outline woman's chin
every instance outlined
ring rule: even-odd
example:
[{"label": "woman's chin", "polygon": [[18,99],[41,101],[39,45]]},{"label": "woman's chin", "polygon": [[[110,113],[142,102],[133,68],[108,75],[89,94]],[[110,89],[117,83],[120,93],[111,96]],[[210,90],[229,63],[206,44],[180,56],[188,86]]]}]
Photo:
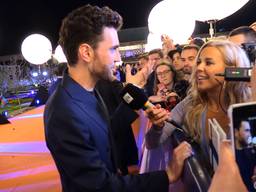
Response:
[{"label": "woman's chin", "polygon": [[198,86],[198,91],[201,92],[206,92],[208,89],[206,87],[202,86]]}]

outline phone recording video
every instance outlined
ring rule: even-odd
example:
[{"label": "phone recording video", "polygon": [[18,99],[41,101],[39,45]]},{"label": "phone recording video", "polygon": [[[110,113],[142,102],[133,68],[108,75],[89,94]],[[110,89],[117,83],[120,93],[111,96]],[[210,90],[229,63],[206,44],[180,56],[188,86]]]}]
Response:
[{"label": "phone recording video", "polygon": [[232,145],[236,159],[242,178],[248,189],[248,191],[256,192],[256,102],[252,102],[248,103],[244,103],[231,105],[229,109],[230,125]]}]

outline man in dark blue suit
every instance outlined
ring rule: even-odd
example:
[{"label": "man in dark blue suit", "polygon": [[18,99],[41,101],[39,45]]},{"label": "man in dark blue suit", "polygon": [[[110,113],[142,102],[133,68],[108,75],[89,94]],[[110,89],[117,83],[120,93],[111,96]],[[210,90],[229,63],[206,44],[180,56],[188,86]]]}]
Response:
[{"label": "man in dark blue suit", "polygon": [[[117,33],[122,24],[122,19],[119,14],[106,7],[100,8],[96,6],[86,5],[71,12],[63,21],[60,32],[60,42],[68,61],[68,68],[65,72],[61,84],[47,102],[44,115],[45,133],[47,145],[56,163],[61,179],[63,191],[73,192],[100,191],[104,192],[117,191],[168,191],[168,184],[177,180],[181,174],[184,160],[192,153],[190,145],[184,142],[175,150],[172,162],[171,161],[166,170],[139,175],[131,176],[121,176],[117,168],[117,161],[115,152],[115,148],[118,143],[115,144],[110,127],[110,121],[115,121],[115,119],[110,119],[103,100],[98,92],[94,88],[98,80],[103,79],[108,81],[112,77],[111,72],[111,68],[115,61],[120,61],[120,55],[118,50],[119,44]],[[159,119],[167,117],[167,113],[155,107],[155,113]],[[115,111],[119,115],[123,116],[124,111],[121,106]],[[112,116],[118,118],[117,114]]]}]

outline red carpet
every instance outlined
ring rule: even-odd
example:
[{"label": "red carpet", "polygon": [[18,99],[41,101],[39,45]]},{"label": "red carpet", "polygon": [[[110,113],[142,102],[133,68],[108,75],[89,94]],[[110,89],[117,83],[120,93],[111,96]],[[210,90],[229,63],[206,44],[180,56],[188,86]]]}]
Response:
[{"label": "red carpet", "polygon": [[11,124],[0,125],[0,192],[56,192],[61,191],[61,186],[59,176],[53,160],[45,144],[43,124],[43,114],[44,106],[41,106],[10,119]]},{"label": "red carpet", "polygon": [[[43,114],[44,106],[41,106],[9,119],[11,124],[0,125],[0,192],[61,192],[61,185],[59,176],[53,160],[46,146],[45,141],[43,123]],[[146,122],[144,115],[143,118],[138,120],[133,123],[133,131],[140,151],[144,135]]]}]

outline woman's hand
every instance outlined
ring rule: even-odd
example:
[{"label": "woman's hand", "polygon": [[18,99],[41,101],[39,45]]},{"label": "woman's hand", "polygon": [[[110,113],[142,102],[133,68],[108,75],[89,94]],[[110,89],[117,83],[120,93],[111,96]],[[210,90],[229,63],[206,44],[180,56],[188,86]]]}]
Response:
[{"label": "woman's hand", "polygon": [[165,120],[167,120],[170,116],[170,112],[169,112],[166,110],[160,107],[162,106],[158,104],[156,106],[149,108],[146,110],[145,111],[146,115],[153,124],[159,127],[163,127],[164,125]]},{"label": "woman's hand", "polygon": [[169,163],[166,169],[170,184],[178,180],[180,177],[181,176],[184,165],[184,161],[193,154],[192,148],[190,144],[185,141],[182,142],[182,143],[177,146],[174,150],[172,159]]},{"label": "woman's hand", "polygon": [[166,97],[165,96],[157,95],[152,95],[154,96],[150,96],[149,99],[150,102],[155,103],[166,101]]},{"label": "woman's hand", "polygon": [[168,98],[169,97],[179,97],[177,93],[173,92],[169,92],[171,93],[168,93],[166,97]]}]

